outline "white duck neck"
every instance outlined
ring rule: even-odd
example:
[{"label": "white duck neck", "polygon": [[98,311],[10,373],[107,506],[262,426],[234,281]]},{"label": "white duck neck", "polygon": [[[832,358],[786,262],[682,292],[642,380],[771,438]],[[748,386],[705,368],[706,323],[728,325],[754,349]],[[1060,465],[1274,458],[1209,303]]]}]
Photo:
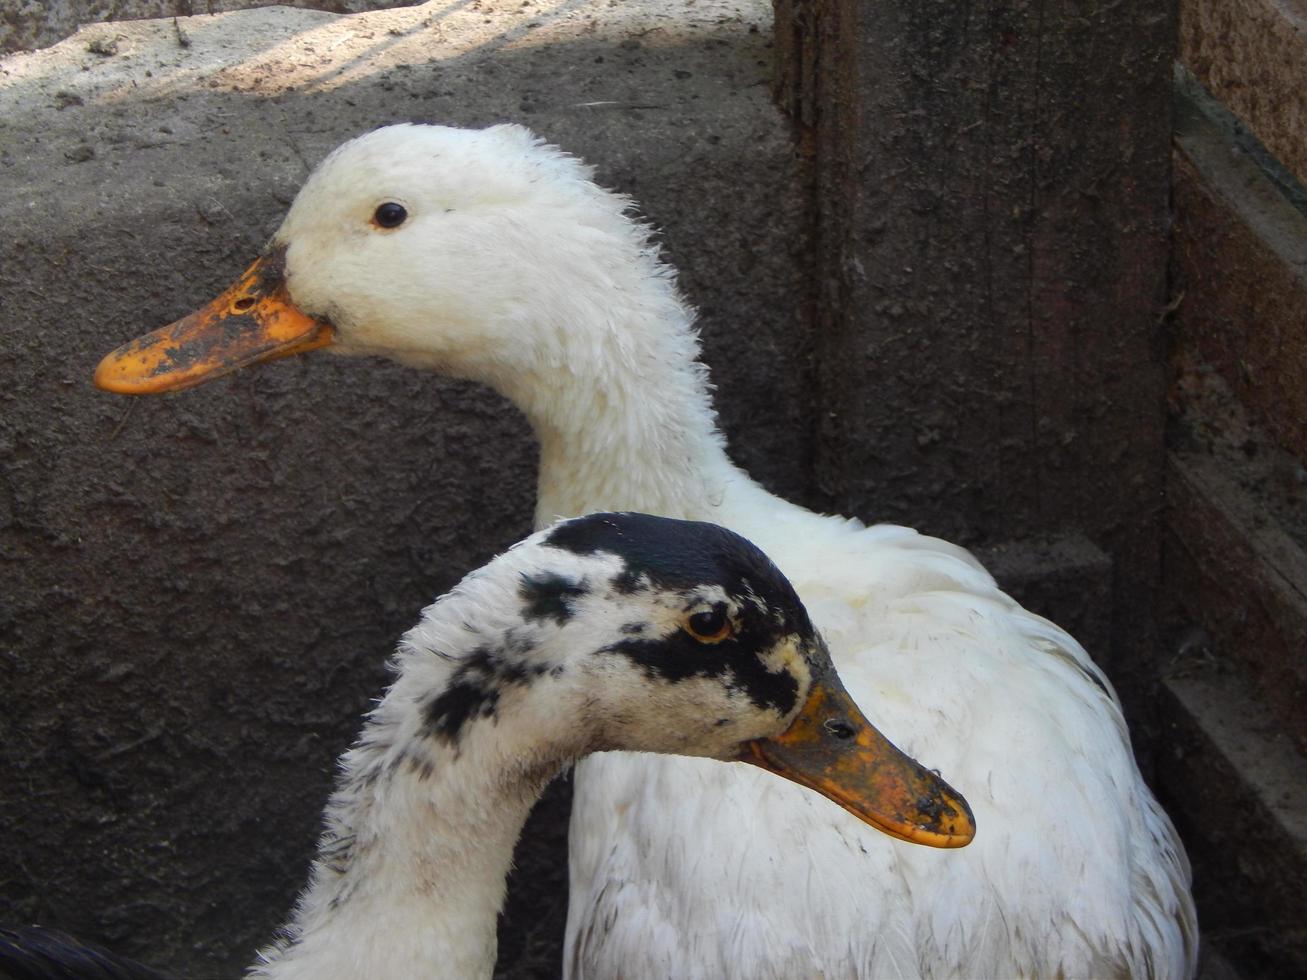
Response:
[{"label": "white duck neck", "polygon": [[251,969],[250,976],[270,980],[329,980],[364,977],[400,980],[422,976],[491,977],[497,950],[496,927],[515,844],[533,803],[569,758],[579,754],[570,743],[579,736],[550,731],[542,713],[525,709],[531,722],[523,727],[503,717],[466,722],[454,743],[431,736],[426,707],[432,700],[400,678],[371,716],[357,744],[342,758],[342,776],[325,812],[326,828],[305,890],[280,945],[264,953],[266,962]]},{"label": "white duck neck", "polygon": [[668,280],[647,274],[628,290],[621,290],[576,310],[556,325],[560,351],[546,366],[516,364],[490,382],[520,407],[531,422],[541,447],[536,526],[598,510],[639,510],[677,518],[702,518],[702,501],[720,499],[724,487],[737,472],[727,458],[712,406],[707,370],[697,359],[699,347],[688,313]]}]

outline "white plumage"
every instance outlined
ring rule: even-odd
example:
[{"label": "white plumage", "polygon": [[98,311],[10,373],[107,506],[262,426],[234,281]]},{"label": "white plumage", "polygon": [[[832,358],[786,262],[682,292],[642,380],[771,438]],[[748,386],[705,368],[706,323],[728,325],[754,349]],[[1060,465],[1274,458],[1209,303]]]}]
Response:
[{"label": "white plumage", "polygon": [[[571,835],[572,891],[565,970],[571,977],[719,977],[1190,976],[1196,965],[1197,931],[1183,846],[1136,769],[1118,699],[1083,649],[1061,629],[1015,604],[965,550],[907,529],[819,516],[770,495],[729,462],[715,421],[690,313],[625,199],[596,188],[586,167],[514,126],[471,131],[401,125],[377,131],[341,147],[308,179],[274,241],[285,250],[287,297],[301,312],[334,326],[334,351],[381,354],[493,385],[526,412],[542,444],[537,523],[599,509],[632,509],[719,522],[757,541],[790,577],[824,633],[854,698],[876,704],[886,733],[906,750],[946,773],[975,809],[978,839],[962,852],[936,852],[891,840],[788,786],[709,762],[612,756],[579,765]],[[110,358],[98,377],[107,387],[135,391],[126,360]],[[379,229],[373,217],[382,202],[400,202],[407,219],[396,228]]]}]

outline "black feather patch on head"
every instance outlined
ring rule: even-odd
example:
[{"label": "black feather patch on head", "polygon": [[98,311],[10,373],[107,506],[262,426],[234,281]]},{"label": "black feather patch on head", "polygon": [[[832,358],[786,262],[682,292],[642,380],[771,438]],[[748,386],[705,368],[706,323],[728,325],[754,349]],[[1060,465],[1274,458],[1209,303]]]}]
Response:
[{"label": "black feather patch on head", "polygon": [[616,555],[625,565],[611,584],[616,592],[630,594],[646,587],[692,595],[706,586],[718,586],[738,604],[740,625],[728,639],[708,645],[683,632],[654,639],[630,635],[603,649],[607,652],[626,655],[648,675],[674,683],[695,677],[712,677],[746,695],[756,706],[788,713],[797,702],[798,682],[790,673],[769,671],[756,654],[786,635],[797,634],[801,641],[813,639],[813,626],[791,585],[762,551],[738,534],[709,523],[674,520],[633,513],[594,514],[559,525],[546,539],[546,544],[582,555],[601,553]]},{"label": "black feather patch on head", "polygon": [[732,597],[743,599],[752,592],[778,615],[778,626],[806,637],[813,632],[808,615],[788,580],[759,548],[742,536],[712,523],[670,519],[637,513],[599,513],[561,523],[545,538],[545,544],[581,555],[608,553],[619,557],[625,566],[614,584],[619,592],[637,592],[642,582],[664,589],[688,589],[701,585],[719,585]]},{"label": "black feather patch on head", "polygon": [[525,619],[540,621],[551,619],[562,627],[572,616],[572,599],[588,594],[589,590],[585,583],[554,573],[543,573],[535,576],[523,574],[520,593],[525,604],[524,613]]},{"label": "black feather patch on head", "polygon": [[604,652],[621,654],[629,658],[650,677],[674,683],[697,677],[718,679],[728,689],[740,691],[757,707],[787,714],[794,708],[798,694],[798,679],[787,671],[769,671],[753,651],[742,651],[748,643],[746,630],[739,637],[706,647],[684,634],[653,640],[625,639],[604,648]]}]

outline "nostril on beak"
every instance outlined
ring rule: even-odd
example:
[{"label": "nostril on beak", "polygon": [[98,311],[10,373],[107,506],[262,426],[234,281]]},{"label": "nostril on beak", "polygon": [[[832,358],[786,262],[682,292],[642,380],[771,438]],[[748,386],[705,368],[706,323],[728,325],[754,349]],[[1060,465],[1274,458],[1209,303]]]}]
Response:
[{"label": "nostril on beak", "polygon": [[237,313],[244,313],[249,311],[255,304],[255,299],[251,297],[243,297],[232,303],[232,310]]},{"label": "nostril on beak", "polygon": [[842,740],[846,740],[853,737],[855,733],[854,729],[847,721],[837,718],[830,718],[823,721],[823,727],[830,735]]}]

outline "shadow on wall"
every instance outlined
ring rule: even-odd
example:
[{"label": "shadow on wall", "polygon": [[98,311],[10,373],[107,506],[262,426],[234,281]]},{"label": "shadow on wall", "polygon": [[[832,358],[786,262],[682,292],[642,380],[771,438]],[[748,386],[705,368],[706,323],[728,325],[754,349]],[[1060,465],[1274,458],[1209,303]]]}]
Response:
[{"label": "shadow on wall", "polygon": [[[803,285],[802,191],[785,124],[768,99],[767,4],[755,22],[610,28],[630,14],[576,1],[503,13],[470,51],[464,39],[482,15],[461,2],[379,13],[374,37],[334,38],[318,14],[259,12],[309,27],[255,32],[238,58],[228,18],[184,22],[190,46],[181,48],[170,24],[112,26],[124,36],[118,55],[87,53],[81,34],[69,48],[9,58],[0,94],[6,191],[0,209],[0,549],[6,564],[0,625],[0,903],[12,919],[56,925],[181,975],[234,976],[284,918],[304,876],[337,756],[386,680],[383,660],[430,599],[530,528],[536,450],[522,419],[490,392],[384,362],[346,364],[316,353],[165,398],[129,400],[94,392],[88,380],[99,357],[122,341],[192,310],[233,279],[273,229],[310,165],[345,138],[392,121],[417,120],[469,125],[518,120],[597,165],[600,181],[635,195],[656,225],[701,321],[725,425],[742,464],[779,493],[804,498],[809,407],[802,370],[812,338],[796,326]],[[501,976],[553,976],[565,901],[564,792],[534,825],[545,846],[524,852],[502,943]],[[599,29],[575,29],[577,12]]]}]

